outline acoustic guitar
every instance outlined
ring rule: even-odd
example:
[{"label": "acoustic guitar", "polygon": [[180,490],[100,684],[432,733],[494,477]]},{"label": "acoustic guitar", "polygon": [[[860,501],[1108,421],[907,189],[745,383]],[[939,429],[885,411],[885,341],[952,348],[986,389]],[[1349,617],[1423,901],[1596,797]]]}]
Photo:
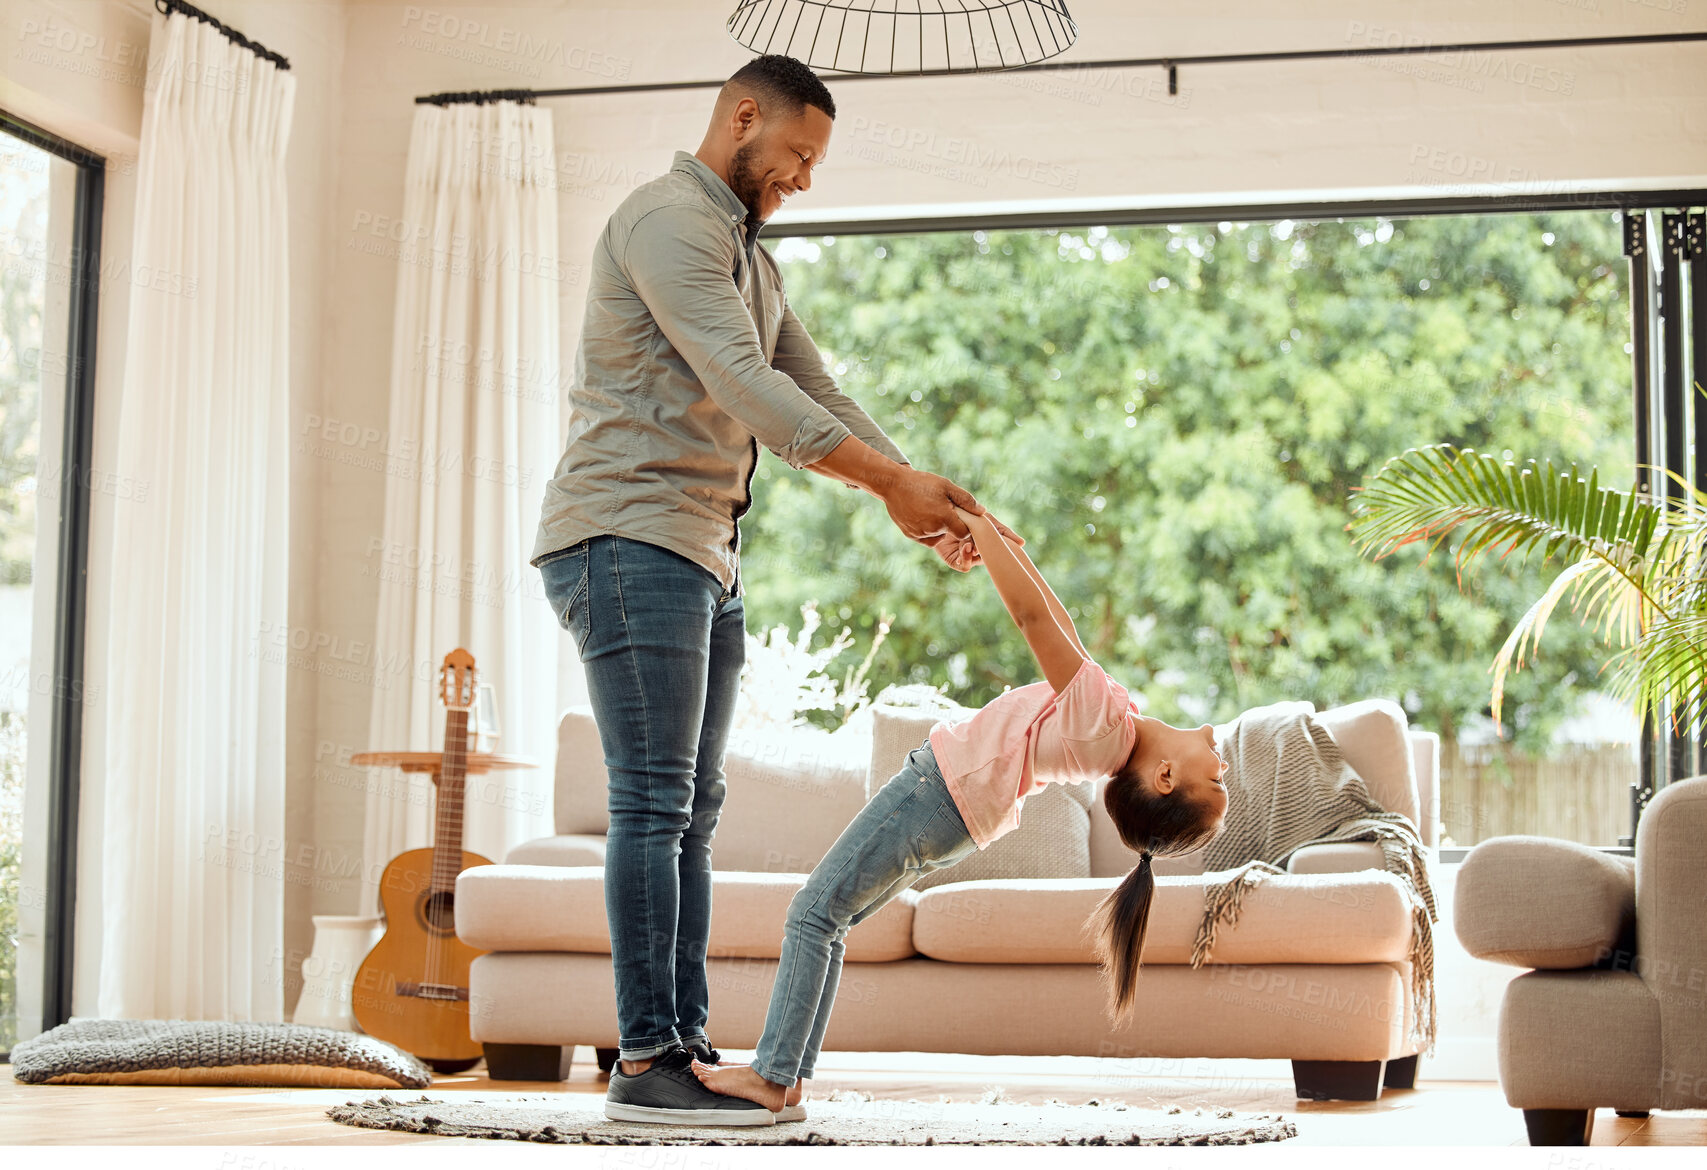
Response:
[{"label": "acoustic guitar", "polygon": [[476,691],[475,659],[460,647],[444,657],[439,691],[447,712],[444,746],[436,781],[434,846],[402,852],[385,867],[379,891],[386,932],[358,968],[352,992],[353,1015],[363,1031],[412,1053],[440,1073],[454,1073],[471,1067],[483,1056],[483,1046],[471,1039],[468,1016],[469,972],[472,960],[483,952],[458,939],[455,928],[455,881],[461,869],[493,864],[483,856],[462,849],[463,811],[469,711],[474,707]]}]

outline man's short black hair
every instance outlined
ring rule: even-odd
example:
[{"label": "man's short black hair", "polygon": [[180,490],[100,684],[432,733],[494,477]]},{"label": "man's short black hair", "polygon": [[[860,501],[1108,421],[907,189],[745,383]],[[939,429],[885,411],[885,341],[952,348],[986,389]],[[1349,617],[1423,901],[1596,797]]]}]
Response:
[{"label": "man's short black hair", "polygon": [[797,116],[807,104],[820,108],[833,120],[836,114],[835,103],[826,86],[803,62],[785,55],[768,54],[756,57],[731,76],[729,84],[740,83],[753,91],[761,105],[772,106],[787,117]]}]

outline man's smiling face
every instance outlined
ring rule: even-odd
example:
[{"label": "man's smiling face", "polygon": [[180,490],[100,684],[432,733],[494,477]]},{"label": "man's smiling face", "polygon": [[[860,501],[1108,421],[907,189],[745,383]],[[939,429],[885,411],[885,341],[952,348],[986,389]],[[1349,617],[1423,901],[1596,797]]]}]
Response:
[{"label": "man's smiling face", "polygon": [[743,130],[729,164],[729,187],[758,222],[766,222],[793,193],[810,189],[813,168],[825,157],[833,124],[831,117],[816,105],[804,104],[796,116],[767,117],[750,98],[744,98],[735,115]]}]

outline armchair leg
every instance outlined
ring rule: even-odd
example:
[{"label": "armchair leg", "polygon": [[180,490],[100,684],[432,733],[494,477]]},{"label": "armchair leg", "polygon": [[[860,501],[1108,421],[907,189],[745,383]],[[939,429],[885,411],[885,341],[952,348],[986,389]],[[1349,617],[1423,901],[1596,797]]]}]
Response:
[{"label": "armchair leg", "polygon": [[485,1043],[484,1047],[489,1079],[505,1081],[563,1081],[568,1079],[571,1066],[572,1050],[570,1046],[554,1045],[507,1044]]},{"label": "armchair leg", "polygon": [[1594,1114],[1592,1110],[1550,1109],[1524,1109],[1523,1113],[1531,1146],[1588,1146],[1592,1130]]},{"label": "armchair leg", "polygon": [[1384,1088],[1403,1089],[1414,1089],[1420,1054],[1413,1054],[1409,1056],[1387,1060],[1382,1083]]},{"label": "armchair leg", "polygon": [[616,1065],[620,1050],[616,1048],[604,1048],[600,1047],[595,1049],[597,1064],[600,1071],[609,1074]]},{"label": "armchair leg", "polygon": [[1351,1100],[1372,1101],[1380,1099],[1385,1061],[1315,1061],[1294,1059],[1292,1063],[1297,1098],[1308,1100]]}]

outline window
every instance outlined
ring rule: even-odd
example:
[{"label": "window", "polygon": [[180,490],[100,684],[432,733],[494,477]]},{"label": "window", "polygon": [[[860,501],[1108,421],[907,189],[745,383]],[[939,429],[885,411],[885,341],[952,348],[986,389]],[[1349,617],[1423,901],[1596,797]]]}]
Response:
[{"label": "window", "polygon": [[103,165],[97,157],[0,113],[0,493],[0,1051],[69,1016],[70,966],[77,758],[82,696],[81,659],[93,336]]},{"label": "window", "polygon": [[[1146,712],[1173,722],[1223,721],[1250,707],[1296,697],[1327,706],[1377,695],[1399,700],[1413,724],[1443,735],[1442,823],[1451,845],[1522,831],[1610,846],[1629,830],[1639,728],[1594,689],[1604,648],[1563,614],[1548,629],[1541,660],[1510,679],[1503,728],[1488,718],[1489,665],[1507,633],[1557,567],[1502,571],[1489,559],[1460,590],[1449,553],[1371,561],[1358,555],[1344,530],[1352,491],[1390,457],[1431,442],[1598,467],[1603,483],[1629,486],[1633,475],[1630,305],[1618,210],[1402,215],[806,236],[772,240],[793,303],[841,383],[918,466],[953,477],[1017,530],[1071,612],[1088,650],[1143,697]],[[872,502],[816,477],[781,473],[773,462],[760,471],[745,526],[749,617],[755,629],[787,622],[815,599],[830,636],[845,623],[861,636],[847,653],[857,663],[883,611],[897,615],[870,673],[873,683],[932,682],[971,706],[1037,677],[1026,648],[982,574],[956,575],[904,540]]]}]

